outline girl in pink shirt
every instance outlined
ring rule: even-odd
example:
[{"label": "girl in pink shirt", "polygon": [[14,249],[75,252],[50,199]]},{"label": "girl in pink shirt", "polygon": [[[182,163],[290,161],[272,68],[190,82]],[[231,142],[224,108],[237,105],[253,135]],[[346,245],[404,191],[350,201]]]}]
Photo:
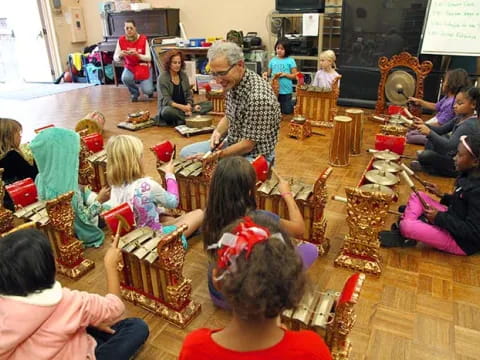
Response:
[{"label": "girl in pink shirt", "polygon": [[319,87],[326,89],[331,90],[333,84],[336,78],[340,76],[336,71],[336,63],[335,65],[336,58],[335,53],[331,50],[324,50],[319,56],[320,69],[317,72],[311,85]]},{"label": "girl in pink shirt", "polygon": [[100,359],[130,359],[144,343],[150,333],[144,321],[140,319],[123,317],[125,308],[120,295],[119,275],[116,268],[122,252],[117,248],[118,237],[107,251],[104,258],[108,294],[104,296],[63,288],[55,278],[55,260],[49,240],[40,231],[33,229],[16,231],[0,239],[0,359],[20,359],[67,359],[71,360]]},{"label": "girl in pink shirt", "polygon": [[283,310],[295,307],[303,295],[305,281],[303,273],[303,265],[289,237],[269,215],[256,213],[238,220],[226,227],[216,244],[211,245],[207,248],[216,252],[216,266],[213,270],[213,283],[222,293],[233,310],[231,322],[224,329],[199,329],[186,336],[180,355],[180,360],[231,360],[250,359],[300,360],[309,359],[316,360],[331,359],[330,352],[321,337],[312,331],[291,331],[279,326],[279,315]]}]

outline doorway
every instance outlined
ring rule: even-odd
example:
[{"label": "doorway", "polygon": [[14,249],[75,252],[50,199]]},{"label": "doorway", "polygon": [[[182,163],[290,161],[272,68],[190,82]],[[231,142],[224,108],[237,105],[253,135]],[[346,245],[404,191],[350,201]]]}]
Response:
[{"label": "doorway", "polygon": [[41,13],[39,5],[39,0],[26,0],[15,3],[0,1],[0,82],[9,83],[19,83],[42,82],[51,83],[54,77],[54,73],[50,53],[48,47],[46,26]]}]

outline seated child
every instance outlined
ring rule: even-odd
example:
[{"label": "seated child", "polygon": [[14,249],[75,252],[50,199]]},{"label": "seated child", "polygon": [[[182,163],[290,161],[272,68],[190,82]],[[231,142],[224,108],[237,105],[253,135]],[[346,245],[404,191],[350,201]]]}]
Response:
[{"label": "seated child", "polygon": [[[26,178],[31,178],[34,180],[38,172],[35,163],[31,164],[26,158],[20,149],[22,126],[18,121],[6,118],[0,118],[0,168],[4,169],[2,177],[5,185],[7,185]],[[5,191],[4,205],[7,209],[14,210],[14,205],[8,193]]]},{"label": "seated child", "polygon": [[64,128],[55,127],[42,130],[29,144],[39,170],[35,181],[40,200],[50,200],[70,191],[74,192],[72,206],[75,214],[74,223],[74,230],[77,238],[83,242],[86,247],[98,247],[103,243],[104,233],[98,226],[98,215],[105,210],[103,204],[108,200],[110,189],[102,188],[98,195],[87,188],[83,189],[79,187],[78,179],[80,144],[80,136],[75,132]]},{"label": "seated child", "polygon": [[[107,159],[107,181],[112,186],[110,204],[114,207],[126,202],[131,206],[135,214],[135,219],[137,227],[147,226],[158,232],[170,233],[176,229],[176,225],[187,224],[188,228],[184,233],[187,238],[199,228],[203,221],[203,210],[198,209],[176,218],[172,218],[162,215],[162,207],[174,209],[178,206],[179,198],[178,185],[174,174],[173,159],[167,164],[166,177],[166,190],[152,178],[145,176],[143,162],[143,144],[139,138],[129,135],[120,135],[111,137],[106,145]],[[188,243],[184,242],[184,248]]]},{"label": "seated child", "polygon": [[121,299],[119,274],[116,268],[121,258],[121,251],[117,248],[118,237],[106,252],[104,259],[108,294],[104,296],[65,288],[55,279],[55,264],[54,255],[49,240],[40,231],[33,229],[16,231],[0,239],[0,359],[105,359],[129,360],[148,338],[149,332],[148,327],[143,320],[135,318],[124,318],[125,307]]},{"label": "seated child", "polygon": [[440,126],[425,125],[418,117],[416,121],[416,126],[419,132],[427,137],[427,141],[424,151],[418,153],[418,161],[412,162],[411,166],[413,170],[418,171],[423,170],[429,173],[449,177],[455,177],[458,175],[455,169],[454,157],[458,147],[460,136],[467,135],[480,134],[480,122],[475,113],[476,108],[480,109],[480,89],[474,87],[461,89],[456,96],[456,100],[454,105],[455,117],[444,125]]},{"label": "seated child", "polygon": [[[252,165],[244,158],[240,156],[233,156],[220,159],[211,179],[203,229],[204,249],[217,242],[224,227],[235,220],[249,214],[264,213],[274,220],[281,228],[292,236],[302,236],[305,230],[304,219],[292,195],[288,182],[279,177],[279,190],[287,206],[289,219],[280,218],[277,214],[262,210],[258,210],[255,198],[256,188],[256,174]],[[211,267],[208,274],[210,294],[217,305],[225,308],[222,295],[212,286]],[[319,254],[308,249],[313,244],[305,243],[305,252]],[[316,259],[310,260],[305,259],[306,268]]]},{"label": "seated child", "polygon": [[456,181],[455,191],[451,194],[443,194],[436,185],[430,184],[427,190],[441,198],[440,203],[422,192],[419,193],[428,206],[425,210],[416,194],[411,195],[399,225],[400,236],[392,237],[396,231],[380,233],[380,239],[382,246],[388,247],[407,246],[415,245],[419,241],[438,249],[457,255],[470,255],[480,251],[480,135],[461,136],[455,161],[456,167],[460,174]]},{"label": "seated child", "polygon": [[320,68],[315,75],[314,79],[311,85],[331,90],[334,80],[340,75],[335,71],[336,67],[335,60],[336,62],[336,57],[334,51],[330,50],[326,50],[319,54]]},{"label": "seated child", "polygon": [[[445,94],[437,103],[432,103],[419,98],[410,97],[408,100],[427,109],[436,111],[436,115],[434,117],[427,121],[427,124],[434,126],[439,126],[443,125],[449,121],[455,116],[453,108],[456,94],[463,88],[470,86],[470,81],[468,77],[468,73],[463,69],[454,69],[446,72],[441,92]],[[412,130],[408,132],[406,137],[407,143],[412,144],[424,145],[427,140],[425,136],[416,130]]]},{"label": "seated child", "polygon": [[212,251],[216,247],[216,264],[213,270],[213,278],[214,284],[224,296],[233,310],[231,322],[224,329],[198,329],[186,336],[179,358],[180,360],[267,359],[285,360],[306,359],[331,359],[330,352],[321,337],[312,331],[291,331],[279,326],[279,316],[282,311],[295,307],[303,295],[305,281],[303,271],[302,263],[288,235],[267,214],[255,214],[251,217],[245,217],[229,225],[220,234],[217,243],[209,247]]}]

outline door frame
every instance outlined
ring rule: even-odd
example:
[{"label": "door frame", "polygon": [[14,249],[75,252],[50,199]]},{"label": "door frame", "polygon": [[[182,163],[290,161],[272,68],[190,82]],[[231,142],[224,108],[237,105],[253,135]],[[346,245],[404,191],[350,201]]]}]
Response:
[{"label": "door frame", "polygon": [[58,40],[55,29],[52,15],[53,11],[62,11],[52,9],[50,1],[36,0],[39,9],[40,19],[41,24],[42,28],[46,30],[45,39],[46,47],[49,59],[50,67],[53,71],[52,77],[53,77],[52,81],[58,77],[63,73],[63,69],[59,51]]}]

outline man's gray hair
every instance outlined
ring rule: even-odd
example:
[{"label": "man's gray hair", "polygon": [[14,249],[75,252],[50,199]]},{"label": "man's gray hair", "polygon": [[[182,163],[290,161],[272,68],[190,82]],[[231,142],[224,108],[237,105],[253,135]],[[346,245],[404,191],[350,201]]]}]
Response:
[{"label": "man's gray hair", "polygon": [[244,55],[241,49],[236,43],[230,42],[216,41],[209,49],[207,55],[208,59],[210,62],[214,59],[224,56],[227,60],[229,65],[237,64],[240,60],[244,60]]}]

